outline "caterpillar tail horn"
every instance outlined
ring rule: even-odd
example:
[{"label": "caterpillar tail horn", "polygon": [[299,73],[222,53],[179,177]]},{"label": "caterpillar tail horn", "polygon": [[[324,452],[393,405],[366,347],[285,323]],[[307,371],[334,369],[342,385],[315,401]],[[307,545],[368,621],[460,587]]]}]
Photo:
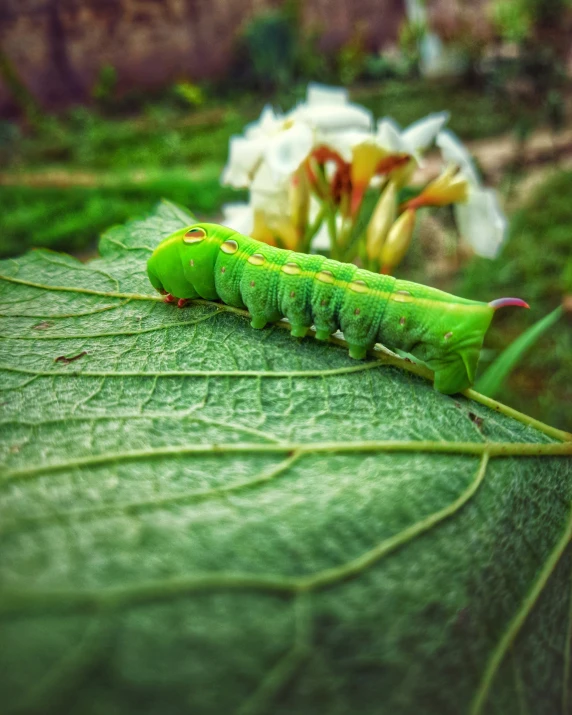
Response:
[{"label": "caterpillar tail horn", "polygon": [[510,306],[525,307],[523,308],[529,309],[530,307],[526,302],[521,299],[517,298],[509,297],[497,299],[488,303],[488,305],[496,311],[497,309]]}]

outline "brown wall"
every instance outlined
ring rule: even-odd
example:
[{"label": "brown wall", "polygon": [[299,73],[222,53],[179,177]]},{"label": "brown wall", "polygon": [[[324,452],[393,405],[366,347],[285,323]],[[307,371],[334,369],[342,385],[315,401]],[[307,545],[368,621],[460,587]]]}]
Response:
[{"label": "brown wall", "polygon": [[[34,95],[47,107],[87,98],[102,65],[112,65],[117,71],[121,88],[149,88],[183,77],[197,80],[224,75],[231,64],[236,33],[243,23],[259,11],[281,4],[279,0],[0,0],[0,45]],[[351,36],[357,23],[365,29],[369,44],[377,48],[395,40],[403,14],[404,0],[309,0],[302,4],[303,26],[319,29],[324,48],[337,48]],[[8,93],[0,79],[0,110],[8,106]]]}]

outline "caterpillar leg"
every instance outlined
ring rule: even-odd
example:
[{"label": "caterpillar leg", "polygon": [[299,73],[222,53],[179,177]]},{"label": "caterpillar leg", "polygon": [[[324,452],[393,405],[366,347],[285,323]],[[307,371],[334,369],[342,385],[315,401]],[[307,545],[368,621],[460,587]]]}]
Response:
[{"label": "caterpillar leg", "polygon": [[367,354],[368,346],[357,345],[355,344],[349,343],[349,356],[354,359],[361,360],[365,358]]},{"label": "caterpillar leg", "polygon": [[263,329],[266,325],[268,321],[266,316],[262,315],[254,316],[253,314],[251,322],[251,327],[255,329]]},{"label": "caterpillar leg", "polygon": [[169,293],[167,293],[164,298],[163,301],[165,303],[172,303],[178,300],[175,297]]},{"label": "caterpillar leg", "polygon": [[309,326],[296,325],[292,325],[291,330],[291,335],[294,337],[303,338],[308,334]]},{"label": "caterpillar leg", "polygon": [[315,338],[322,341],[327,341],[332,333],[329,329],[316,329]]},{"label": "caterpillar leg", "polygon": [[183,308],[187,305],[188,301],[188,299],[179,299],[177,303],[177,307],[179,308]]}]

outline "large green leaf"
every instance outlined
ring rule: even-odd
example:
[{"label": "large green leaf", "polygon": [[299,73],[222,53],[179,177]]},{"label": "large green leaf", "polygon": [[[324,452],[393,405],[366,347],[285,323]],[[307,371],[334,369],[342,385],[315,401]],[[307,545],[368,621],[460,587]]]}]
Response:
[{"label": "large green leaf", "polygon": [[111,231],[100,241],[101,258],[84,265],[67,256],[40,251],[0,264],[1,361],[0,688],[3,713],[298,713],[433,714],[566,712],[570,701],[571,446],[490,401],[495,410],[464,397],[436,394],[417,366],[381,353],[364,364],[350,361],[345,350],[308,339],[299,342],[277,327],[254,332],[242,314],[200,302],[180,311],[161,302],[148,285],[144,264],[152,246],[190,218],[167,203],[149,220]]}]

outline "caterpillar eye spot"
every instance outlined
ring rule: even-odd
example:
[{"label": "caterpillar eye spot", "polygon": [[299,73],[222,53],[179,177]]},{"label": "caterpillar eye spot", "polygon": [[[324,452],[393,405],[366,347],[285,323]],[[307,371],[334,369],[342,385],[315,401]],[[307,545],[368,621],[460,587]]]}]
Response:
[{"label": "caterpillar eye spot", "polygon": [[356,315],[359,315],[361,312],[360,308],[356,308],[354,311],[355,316]]},{"label": "caterpillar eye spot", "polygon": [[406,318],[405,317],[401,317],[399,320],[399,324],[403,326],[405,324],[406,320]]},{"label": "caterpillar eye spot", "polygon": [[296,294],[295,291],[291,291],[290,293],[290,297],[293,298],[297,295]]},{"label": "caterpillar eye spot", "polygon": [[230,239],[225,241],[221,244],[220,248],[223,253],[230,254],[235,254],[238,249],[238,242],[232,239]]},{"label": "caterpillar eye spot", "polygon": [[255,281],[251,281],[250,284],[251,287],[255,287]]},{"label": "caterpillar eye spot", "polygon": [[368,291],[368,287],[366,283],[362,280],[353,281],[349,284],[349,288],[353,291],[359,293],[364,293]]},{"label": "caterpillar eye spot", "polygon": [[254,254],[253,254],[249,257],[248,262],[252,265],[258,266],[263,265],[265,261],[265,257],[261,254],[260,253],[256,253]]},{"label": "caterpillar eye spot", "polygon": [[226,271],[226,267],[222,266],[224,267],[221,267],[221,273],[225,273]]},{"label": "caterpillar eye spot", "polygon": [[189,261],[189,265],[192,267],[194,267],[195,263],[193,259],[192,259]]},{"label": "caterpillar eye spot", "polygon": [[332,283],[336,280],[332,272],[327,270],[322,270],[324,271],[319,271],[316,275],[316,279],[322,282],[327,283]]},{"label": "caterpillar eye spot", "polygon": [[204,240],[207,234],[205,230],[201,228],[192,228],[184,234],[183,239],[184,244],[195,244],[199,243]]},{"label": "caterpillar eye spot", "polygon": [[283,272],[289,275],[297,275],[301,273],[301,268],[296,263],[290,262],[286,262],[282,267]]},{"label": "caterpillar eye spot", "polygon": [[444,334],[444,338],[445,340],[449,340],[453,335],[453,332],[450,331]]},{"label": "caterpillar eye spot", "polygon": [[322,299],[320,303],[321,306],[323,306],[327,305],[327,301],[326,299]]}]

